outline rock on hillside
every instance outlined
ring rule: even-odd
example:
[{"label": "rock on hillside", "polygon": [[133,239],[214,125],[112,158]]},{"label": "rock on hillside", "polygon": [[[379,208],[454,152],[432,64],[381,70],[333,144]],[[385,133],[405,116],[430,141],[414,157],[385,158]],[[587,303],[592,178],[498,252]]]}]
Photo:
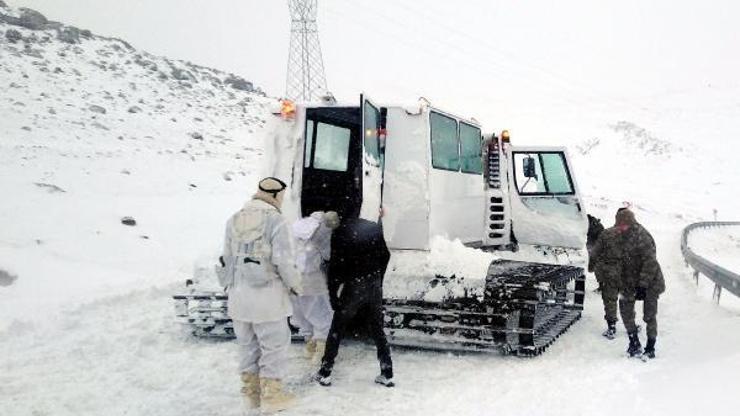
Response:
[{"label": "rock on hillside", "polygon": [[[609,128],[615,137],[607,137],[606,142],[613,141],[620,143],[620,149],[630,149],[636,156],[653,157],[665,157],[669,158],[673,156],[684,152],[683,148],[665,140],[656,137],[655,134],[642,127],[632,122],[622,120],[610,125]],[[590,139],[586,140],[575,146],[577,153],[584,156],[589,154],[603,145],[602,138],[595,137]]]}]

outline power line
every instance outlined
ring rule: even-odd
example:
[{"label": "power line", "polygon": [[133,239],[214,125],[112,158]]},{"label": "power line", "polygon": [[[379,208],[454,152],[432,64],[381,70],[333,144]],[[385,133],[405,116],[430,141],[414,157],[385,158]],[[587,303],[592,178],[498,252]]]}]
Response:
[{"label": "power line", "polygon": [[[441,12],[434,13],[430,4],[424,3],[422,10],[413,9],[402,2],[397,2],[396,5],[416,16],[423,16],[426,21],[432,23],[434,27],[444,28],[445,33],[453,33],[469,40],[468,42],[451,43],[446,39],[436,38],[434,41],[450,46],[456,51],[469,50],[471,56],[476,56],[476,60],[487,61],[486,69],[503,77],[524,79],[530,84],[541,84],[543,88],[553,90],[553,86],[559,85],[570,91],[569,96],[556,95],[545,93],[555,99],[568,102],[578,107],[588,106],[592,107],[599,102],[617,107],[627,107],[634,110],[633,106],[625,100],[612,99],[602,94],[594,94],[590,88],[546,69],[523,61],[511,53],[498,48],[490,43],[450,25],[437,17],[445,15]],[[385,15],[383,19],[393,21],[400,27],[408,27],[407,22],[401,22],[391,16]],[[359,3],[353,3],[353,6],[360,5],[368,11],[380,16],[382,13]],[[470,43],[475,43],[483,47],[486,53],[470,48]],[[494,60],[488,55],[490,51],[505,59]],[[522,71],[536,72],[539,76],[527,77]],[[519,65],[513,65],[511,61],[519,61]],[[542,79],[542,75],[551,80]]]},{"label": "power line", "polygon": [[[396,5],[410,12],[415,15],[424,15],[425,19],[434,21],[435,26],[443,27],[446,31],[455,33],[476,43],[485,46],[486,50],[497,54],[509,61],[519,61],[517,68],[522,67],[531,71],[537,72],[548,77],[574,92],[579,94],[591,104],[595,101],[607,102],[612,105],[619,106],[628,106],[632,109],[632,104],[626,100],[622,99],[608,97],[604,94],[593,94],[592,88],[572,79],[542,67],[523,60],[514,54],[498,47],[484,40],[479,37],[475,37],[437,18],[445,14],[437,9],[437,13],[429,11],[434,9],[433,4],[424,3],[423,9],[413,9],[409,7],[407,3],[399,2]],[[496,6],[501,6],[497,2]],[[509,66],[514,67],[510,63]],[[576,89],[581,91],[576,92]]]},{"label": "power line", "polygon": [[[413,41],[404,35],[392,36],[393,44],[402,43],[408,45],[415,51],[425,52],[431,56],[438,58],[443,57],[449,58],[451,53],[460,54],[464,59],[457,60],[451,59],[439,59],[438,62],[455,70],[463,68],[473,71],[489,79],[493,76],[496,81],[501,82],[507,78],[514,79],[516,75],[502,67],[501,62],[494,61],[488,56],[477,53],[479,51],[472,51],[462,42],[455,43],[444,39],[433,39],[423,42]],[[376,22],[382,22],[388,26],[382,29],[382,33],[388,34],[400,27],[404,27],[408,25],[394,17],[367,7],[360,3],[353,3],[353,7],[363,8],[366,13],[376,15],[380,20],[369,20],[373,22],[372,27],[368,25],[368,19],[358,19],[355,14],[348,14],[335,9],[324,9],[344,20],[348,19],[366,27],[374,33],[381,32]],[[558,101],[562,104],[567,103],[579,107],[585,104],[567,96],[557,95],[547,89],[552,87],[546,83],[541,93],[551,97],[556,105]],[[440,44],[447,48],[437,48]],[[440,50],[444,50],[444,54],[440,54]],[[473,55],[475,59],[469,59]]]}]

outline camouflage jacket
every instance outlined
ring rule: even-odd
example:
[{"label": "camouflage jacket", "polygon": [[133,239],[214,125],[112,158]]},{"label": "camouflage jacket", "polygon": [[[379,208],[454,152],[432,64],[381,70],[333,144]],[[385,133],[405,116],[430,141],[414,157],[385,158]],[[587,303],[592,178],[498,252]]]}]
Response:
[{"label": "camouflage jacket", "polygon": [[639,223],[635,223],[630,225],[623,235],[623,245],[624,249],[623,266],[623,288],[627,291],[631,291],[638,287],[643,287],[656,294],[659,294],[665,291],[665,285],[662,271],[656,257],[656,248],[654,240],[650,233]]},{"label": "camouflage jacket", "polygon": [[[611,280],[620,279],[622,274],[623,242],[622,230],[616,227],[612,227],[601,232],[598,238],[589,252],[589,271],[595,271],[599,280],[605,277]],[[615,284],[620,282],[611,282]]]}]

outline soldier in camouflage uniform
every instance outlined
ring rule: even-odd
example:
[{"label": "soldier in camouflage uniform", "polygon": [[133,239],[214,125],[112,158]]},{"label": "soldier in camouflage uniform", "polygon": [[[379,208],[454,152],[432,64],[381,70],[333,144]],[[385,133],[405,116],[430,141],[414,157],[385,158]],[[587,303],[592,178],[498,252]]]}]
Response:
[{"label": "soldier in camouflage uniform", "polygon": [[623,322],[629,337],[629,344],[627,352],[631,356],[638,356],[643,353],[635,321],[635,301],[643,301],[643,319],[647,326],[647,342],[644,353],[649,358],[655,358],[655,345],[657,334],[657,312],[659,295],[665,291],[665,285],[663,275],[656,257],[656,249],[654,240],[648,231],[636,221],[633,213],[626,208],[617,212],[617,226],[625,229],[623,236],[623,245],[624,251],[622,284],[620,290],[619,306]]},{"label": "soldier in camouflage uniform", "polygon": [[607,323],[607,328],[603,335],[609,339],[614,339],[616,333],[617,311],[617,305],[622,273],[623,244],[622,240],[625,228],[616,226],[607,229],[600,233],[599,237],[589,251],[589,271],[594,272],[600,288],[605,312],[604,317]]}]

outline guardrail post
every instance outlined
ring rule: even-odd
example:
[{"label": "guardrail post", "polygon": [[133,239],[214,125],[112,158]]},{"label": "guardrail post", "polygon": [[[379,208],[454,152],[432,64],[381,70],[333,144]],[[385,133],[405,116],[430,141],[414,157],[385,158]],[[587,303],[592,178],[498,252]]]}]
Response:
[{"label": "guardrail post", "polygon": [[713,293],[713,299],[717,302],[715,303],[719,304],[722,290],[722,286],[718,284],[715,284],[714,290]]}]

